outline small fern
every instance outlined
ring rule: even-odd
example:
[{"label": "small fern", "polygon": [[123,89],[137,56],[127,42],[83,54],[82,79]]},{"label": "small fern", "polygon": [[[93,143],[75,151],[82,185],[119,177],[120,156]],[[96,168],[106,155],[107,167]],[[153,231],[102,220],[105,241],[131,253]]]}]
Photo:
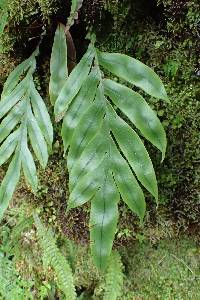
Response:
[{"label": "small fern", "polygon": [[36,61],[35,57],[38,53],[38,48],[30,57],[15,68],[11,73],[5,82],[3,91],[1,96],[0,107],[0,166],[7,162],[12,155],[13,155],[5,176],[0,187],[0,219],[2,218],[4,213],[8,206],[20,177],[21,167],[22,169],[26,180],[35,194],[37,190],[38,181],[34,159],[29,147],[29,140],[36,157],[44,169],[48,160],[48,148],[51,149],[53,138],[53,130],[49,115],[45,105],[43,101],[35,87],[33,79],[33,75],[36,65]]},{"label": "small fern", "polygon": [[45,268],[46,267],[51,266],[54,270],[56,275],[58,286],[60,289],[64,294],[67,300],[71,300],[76,299],[75,286],[74,288],[72,270],[64,256],[61,253],[56,245],[56,240],[55,240],[50,232],[46,230],[46,229],[41,222],[38,216],[36,215],[34,216],[35,224],[37,229],[37,233],[40,245],[42,250],[42,255]]},{"label": "small fern", "polygon": [[[104,271],[111,251],[118,220],[118,205],[120,197],[139,218],[142,224],[145,213],[146,205],[143,191],[138,182],[148,190],[158,202],[158,190],[156,177],[152,162],[142,140],[133,128],[134,125],[142,135],[161,151],[163,160],[165,156],[167,142],[166,135],[160,120],[141,95],[130,88],[113,80],[105,78],[102,68],[125,81],[142,89],[151,96],[169,102],[165,89],[159,77],[148,67],[139,61],[126,55],[115,53],[103,53],[97,49],[92,41],[83,57],[70,74],[61,89],[60,81],[54,81],[54,85],[59,92],[55,101],[54,110],[56,121],[63,119],[62,134],[64,149],[67,154],[67,162],[69,174],[69,188],[70,194],[68,202],[68,210],[77,207],[91,200],[90,227],[91,248],[95,264]],[[51,61],[55,60],[66,41],[64,37],[59,45],[54,39],[53,51]],[[132,128],[127,122],[127,117],[132,124]],[[61,73],[55,67],[54,73]],[[65,56],[66,51],[59,55]],[[59,30],[65,30],[60,25]],[[121,114],[117,115],[120,109]]]},{"label": "small fern", "polygon": [[6,256],[5,257],[1,251],[0,253],[0,299],[9,300],[20,300],[33,299],[31,295],[27,290],[25,291],[23,287],[23,283],[18,275],[14,265],[12,261]]},{"label": "small fern", "polygon": [[108,264],[107,270],[105,276],[105,283],[104,288],[105,292],[104,293],[103,300],[113,300],[120,299],[122,286],[123,286],[123,273],[122,269],[123,265],[122,266],[121,258],[118,252],[117,251],[113,251],[110,257]]}]

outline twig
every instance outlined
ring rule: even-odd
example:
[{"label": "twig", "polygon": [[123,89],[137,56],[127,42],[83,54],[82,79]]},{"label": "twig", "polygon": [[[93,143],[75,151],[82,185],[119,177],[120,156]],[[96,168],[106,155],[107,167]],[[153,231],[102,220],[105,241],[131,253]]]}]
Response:
[{"label": "twig", "polygon": [[158,263],[159,266],[161,263],[162,263],[166,256],[166,254],[165,254]]},{"label": "twig", "polygon": [[173,254],[170,254],[171,256],[175,258],[175,259],[183,264],[192,274],[196,277],[196,276],[192,269],[186,264],[184,260],[180,259]]}]

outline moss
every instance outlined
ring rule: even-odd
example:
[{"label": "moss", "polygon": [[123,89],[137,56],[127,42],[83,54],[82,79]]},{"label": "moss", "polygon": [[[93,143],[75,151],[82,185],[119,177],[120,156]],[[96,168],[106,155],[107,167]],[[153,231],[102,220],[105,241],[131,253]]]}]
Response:
[{"label": "moss", "polygon": [[75,284],[78,291],[85,290],[89,295],[93,294],[95,287],[98,286],[99,282],[102,280],[102,276],[94,265],[87,247],[78,247],[76,251],[76,257],[79,259],[76,259],[75,269],[74,278]]},{"label": "moss", "polygon": [[122,299],[126,300],[131,299],[199,299],[198,283],[199,269],[198,267],[200,258],[198,246],[191,240],[183,237],[183,238],[177,241],[167,240],[160,242],[159,245],[152,247],[149,243],[137,244],[131,249],[124,251],[123,261],[126,269],[126,275],[124,283],[124,290]]},{"label": "moss", "polygon": [[0,52],[6,54],[16,56],[22,60],[26,58],[33,50],[37,45],[41,37],[41,33],[45,33],[49,40],[47,44],[51,44],[51,36],[52,32],[59,21],[66,22],[70,7],[70,1],[64,2],[60,0],[44,0],[32,1],[16,0],[12,1],[8,0],[7,3],[8,17],[7,24],[3,33],[0,38]]}]

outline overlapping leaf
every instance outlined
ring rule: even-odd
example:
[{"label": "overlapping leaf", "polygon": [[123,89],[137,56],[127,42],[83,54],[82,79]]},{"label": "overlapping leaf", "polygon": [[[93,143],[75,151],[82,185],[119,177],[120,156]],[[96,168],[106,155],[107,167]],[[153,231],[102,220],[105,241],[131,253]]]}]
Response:
[{"label": "overlapping leaf", "polygon": [[166,138],[164,130],[158,118],[144,99],[137,93],[125,86],[108,79],[104,79],[98,63],[114,74],[141,88],[152,96],[168,101],[164,87],[160,79],[151,69],[140,62],[124,55],[118,54],[101,53],[95,49],[93,45],[90,45],[85,55],[66,81],[57,99],[54,110],[57,119],[63,118],[62,136],[67,157],[67,161],[69,173],[69,186],[70,194],[68,202],[68,209],[74,208],[91,200],[90,226],[91,248],[96,265],[101,269],[105,269],[117,228],[118,211],[117,207],[120,197],[128,206],[131,210],[139,216],[141,223],[144,217],[146,205],[143,192],[139,182],[158,200],[158,194],[157,181],[152,163],[148,153],[141,139],[131,126],[116,113],[114,106],[118,107],[129,119],[142,135],[160,150],[164,159],[166,148]]},{"label": "overlapping leaf", "polygon": [[20,177],[20,173],[22,168],[26,180],[35,194],[37,188],[38,179],[37,177],[36,168],[33,156],[29,148],[29,140],[36,157],[44,169],[48,159],[48,148],[51,149],[53,138],[53,130],[50,118],[46,107],[41,97],[35,87],[32,75],[34,71],[36,62],[35,57],[38,51],[37,49],[31,57],[18,66],[16,68],[9,76],[5,83],[0,103],[0,117],[1,121],[0,126],[0,165],[1,165],[8,161],[12,155],[8,169],[0,187],[0,219],[2,218],[5,211],[9,204]]},{"label": "overlapping leaf", "polygon": [[57,99],[54,107],[54,111],[57,121],[58,121],[64,117],[64,115],[75,96],[77,95],[82,85],[86,79],[88,77],[94,57],[94,51],[93,47],[90,46],[85,54],[77,66],[73,70],[70,74],[67,81],[66,81],[61,90]]},{"label": "overlapping leaf", "polygon": [[116,106],[120,108],[120,109],[141,132],[143,136],[147,139],[154,145],[162,152],[163,160],[165,154],[167,141],[166,140],[166,135],[161,123],[154,112],[142,97],[137,93],[126,87],[111,80],[107,79],[104,82],[105,94],[110,97],[110,98]]},{"label": "overlapping leaf", "polygon": [[96,93],[97,85],[99,81],[98,71],[96,67],[93,67],[90,73],[85,81],[82,86],[80,90],[67,111],[65,115],[63,120],[62,131],[62,135],[64,146],[65,151],[67,150],[71,141],[73,134],[74,129],[75,129],[79,122],[81,117],[88,108],[94,99]]}]

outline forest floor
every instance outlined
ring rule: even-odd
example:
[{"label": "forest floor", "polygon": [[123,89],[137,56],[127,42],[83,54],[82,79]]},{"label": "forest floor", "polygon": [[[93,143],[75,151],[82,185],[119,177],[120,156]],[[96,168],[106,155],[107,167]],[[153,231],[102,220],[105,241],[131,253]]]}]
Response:
[{"label": "forest floor", "polygon": [[127,257],[126,274],[123,300],[129,300],[133,299],[142,300],[154,300],[158,299],[167,300],[185,300],[192,299],[196,300],[200,299],[200,248],[191,237],[184,236],[175,240],[173,239],[168,239],[161,241],[155,246],[150,245],[148,242],[139,243],[132,247],[132,250],[126,253]]}]

